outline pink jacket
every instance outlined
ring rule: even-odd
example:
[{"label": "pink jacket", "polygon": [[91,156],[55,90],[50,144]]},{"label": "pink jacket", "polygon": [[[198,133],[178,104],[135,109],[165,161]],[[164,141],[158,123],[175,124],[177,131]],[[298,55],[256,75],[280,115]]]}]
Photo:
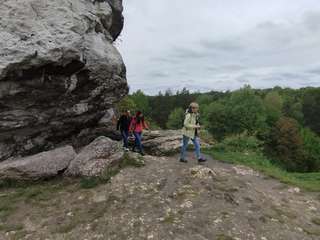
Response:
[{"label": "pink jacket", "polygon": [[143,131],[144,129],[148,129],[148,125],[143,121],[142,121],[139,123],[136,122],[136,118],[134,116],[131,121],[129,129],[131,129],[129,130],[135,132],[139,132],[139,133]]}]

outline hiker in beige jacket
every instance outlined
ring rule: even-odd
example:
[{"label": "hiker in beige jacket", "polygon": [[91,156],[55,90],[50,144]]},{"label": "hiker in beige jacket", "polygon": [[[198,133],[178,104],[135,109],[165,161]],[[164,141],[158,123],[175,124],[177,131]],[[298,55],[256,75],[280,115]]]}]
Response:
[{"label": "hiker in beige jacket", "polygon": [[195,153],[198,160],[198,163],[202,163],[206,161],[207,160],[202,157],[201,156],[200,150],[199,133],[200,128],[199,117],[199,105],[196,103],[191,103],[186,113],[184,121],[184,125],[182,131],[183,136],[182,143],[180,161],[181,162],[187,163],[185,156],[189,141],[191,139],[195,147]]}]

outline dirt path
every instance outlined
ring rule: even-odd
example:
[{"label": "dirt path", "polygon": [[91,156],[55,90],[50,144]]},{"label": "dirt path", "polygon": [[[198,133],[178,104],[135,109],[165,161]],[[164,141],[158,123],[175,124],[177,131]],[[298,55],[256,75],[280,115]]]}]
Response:
[{"label": "dirt path", "polygon": [[[208,157],[209,161],[203,166],[199,166],[189,153],[190,162],[186,164],[178,163],[178,156],[172,157],[145,157],[146,166],[139,168],[126,168],[113,178],[111,182],[89,190],[79,188],[79,184],[69,184],[61,188],[55,188],[49,193],[45,191],[33,197],[24,196],[17,198],[15,203],[16,209],[3,219],[0,228],[0,239],[82,239],[138,240],[148,239],[167,240],[277,240],[312,240],[320,239],[320,193],[305,193],[262,175],[248,168],[214,161]],[[9,196],[15,192],[11,190],[0,193],[4,196]]]}]

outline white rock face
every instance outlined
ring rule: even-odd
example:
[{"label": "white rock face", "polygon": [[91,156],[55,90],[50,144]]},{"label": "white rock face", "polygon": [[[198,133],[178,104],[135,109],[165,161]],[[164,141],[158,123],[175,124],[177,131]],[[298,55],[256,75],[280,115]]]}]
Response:
[{"label": "white rock face", "polygon": [[181,147],[182,136],[181,131],[175,131],[171,130],[169,131],[157,131],[145,132],[143,135],[144,140],[143,142],[144,148],[147,153],[152,155],[159,156],[168,155],[176,153],[180,151]]},{"label": "white rock face", "polygon": [[70,146],[65,146],[67,147],[58,148],[52,151],[44,152],[31,156],[25,158],[21,158],[13,160],[4,161],[0,163],[0,179],[30,180],[36,180],[46,178],[53,177],[63,172],[67,168],[69,164],[76,156],[74,149]]},{"label": "white rock face", "polygon": [[104,137],[99,137],[91,143],[82,149],[78,155],[71,162],[66,172],[66,175],[73,176],[98,176],[100,175],[109,168],[114,167],[119,164],[124,154],[121,148],[119,143],[108,138]]},{"label": "white rock face", "polygon": [[127,94],[126,70],[121,56],[113,44],[123,28],[122,0],[2,0],[0,9],[0,148],[6,151],[0,154],[0,161],[18,154],[27,155],[50,149],[62,142],[77,141],[77,136],[82,129],[94,129],[107,110]]}]

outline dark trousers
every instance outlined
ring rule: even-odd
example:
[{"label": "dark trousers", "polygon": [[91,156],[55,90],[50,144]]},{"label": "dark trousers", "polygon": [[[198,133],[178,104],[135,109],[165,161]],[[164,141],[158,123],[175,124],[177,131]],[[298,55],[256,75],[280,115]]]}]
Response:
[{"label": "dark trousers", "polygon": [[121,130],[121,133],[123,141],[123,147],[128,148],[128,138],[129,134],[128,130]]},{"label": "dark trousers", "polygon": [[135,144],[134,148],[135,148],[137,147],[140,152],[143,152],[142,139],[142,133],[140,132],[134,132],[135,140]]}]

